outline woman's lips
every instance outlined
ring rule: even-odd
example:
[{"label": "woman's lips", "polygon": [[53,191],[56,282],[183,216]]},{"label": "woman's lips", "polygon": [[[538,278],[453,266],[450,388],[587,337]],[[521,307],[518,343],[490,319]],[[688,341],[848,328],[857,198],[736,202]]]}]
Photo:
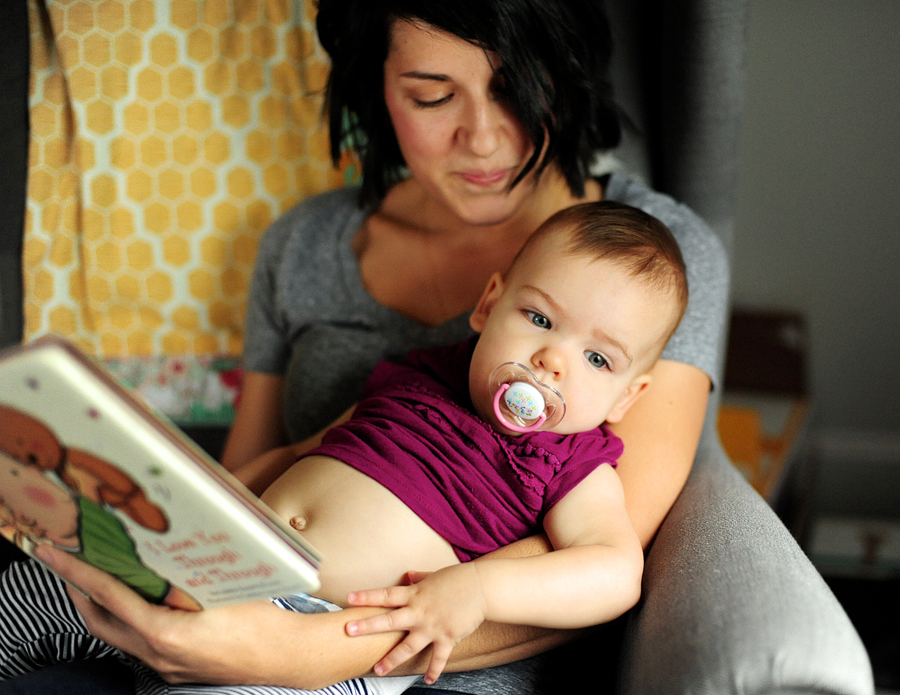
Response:
[{"label": "woman's lips", "polygon": [[502,169],[487,172],[475,171],[464,171],[459,173],[459,176],[468,183],[482,187],[492,187],[505,181],[511,172],[511,169]]}]

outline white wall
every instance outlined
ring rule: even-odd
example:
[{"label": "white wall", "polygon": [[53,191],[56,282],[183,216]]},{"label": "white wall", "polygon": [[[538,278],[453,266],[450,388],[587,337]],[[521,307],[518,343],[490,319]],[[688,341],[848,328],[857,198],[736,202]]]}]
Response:
[{"label": "white wall", "polygon": [[[811,334],[811,386],[815,401],[813,435],[827,466],[852,466],[848,456],[900,466],[900,0],[752,0],[748,84],[742,146],[734,264],[733,296],[737,306],[791,308],[806,314]],[[862,440],[862,448],[849,446]]]}]

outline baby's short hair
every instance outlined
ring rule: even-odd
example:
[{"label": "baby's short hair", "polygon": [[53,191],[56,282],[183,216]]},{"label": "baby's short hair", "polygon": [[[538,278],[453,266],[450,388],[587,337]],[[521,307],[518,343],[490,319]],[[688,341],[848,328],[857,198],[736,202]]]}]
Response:
[{"label": "baby's short hair", "polygon": [[580,204],[564,209],[551,217],[532,235],[522,252],[546,235],[565,230],[570,236],[569,251],[576,255],[611,261],[619,265],[632,275],[646,282],[651,289],[658,291],[673,301],[673,315],[668,332],[663,336],[661,349],[675,331],[684,314],[688,299],[688,287],[685,265],[677,242],[668,228],[657,218],[637,208],[613,201],[602,201]]}]

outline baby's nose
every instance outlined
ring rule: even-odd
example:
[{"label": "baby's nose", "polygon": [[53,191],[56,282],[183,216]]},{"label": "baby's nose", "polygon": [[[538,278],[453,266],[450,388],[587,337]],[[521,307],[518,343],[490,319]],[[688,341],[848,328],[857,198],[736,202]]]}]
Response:
[{"label": "baby's nose", "polygon": [[545,372],[551,374],[556,378],[560,378],[564,375],[566,367],[566,361],[564,351],[556,347],[548,346],[536,352],[533,358],[534,365]]}]

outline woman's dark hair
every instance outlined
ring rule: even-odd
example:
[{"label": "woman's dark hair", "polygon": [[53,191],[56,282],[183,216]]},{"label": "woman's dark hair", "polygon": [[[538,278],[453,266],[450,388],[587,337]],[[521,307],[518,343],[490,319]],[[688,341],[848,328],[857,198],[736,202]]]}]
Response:
[{"label": "woman's dark hair", "polygon": [[[394,20],[421,21],[496,53],[502,62],[506,94],[512,110],[534,144],[534,153],[513,186],[535,167],[538,173],[555,160],[574,195],[581,196],[594,154],[618,145],[621,135],[619,112],[613,100],[608,71],[613,39],[601,0],[319,0],[317,22],[319,39],[332,60],[325,105],[330,131],[332,159],[337,163],[344,148],[354,148],[362,162],[361,204],[378,202],[402,176],[404,163],[384,100],[383,66],[389,48],[390,28]],[[546,155],[540,157],[546,137]]]}]

